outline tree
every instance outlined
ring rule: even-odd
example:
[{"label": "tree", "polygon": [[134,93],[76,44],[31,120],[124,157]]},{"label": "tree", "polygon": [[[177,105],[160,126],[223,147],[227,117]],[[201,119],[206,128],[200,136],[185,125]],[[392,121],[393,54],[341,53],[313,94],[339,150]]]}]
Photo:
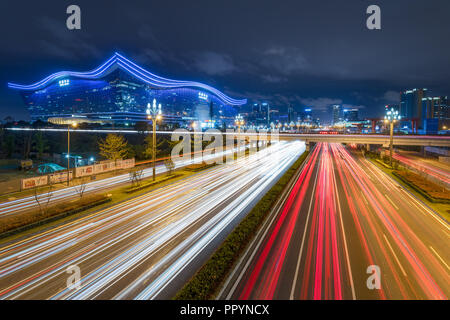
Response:
[{"label": "tree", "polygon": [[35,121],[32,124],[33,128],[42,128],[48,125],[48,123],[43,121],[39,119]]},{"label": "tree", "polygon": [[6,116],[4,119],[5,124],[6,123],[10,123],[14,122],[14,118],[10,116]]},{"label": "tree", "polygon": [[172,159],[168,159],[164,161],[164,163],[166,167],[167,171],[167,175],[172,175],[173,169],[174,171],[175,166],[174,161],[173,163]]},{"label": "tree", "polygon": [[38,159],[42,159],[43,154],[48,148],[47,141],[44,137],[41,131],[38,131],[35,135],[35,148],[38,154]]},{"label": "tree", "polygon": [[88,178],[86,177],[82,177],[78,186],[75,186],[75,189],[78,194],[80,198],[81,200],[83,196],[87,186]]},{"label": "tree", "polygon": [[[145,139],[145,149],[143,153],[146,158],[152,158],[153,156],[153,139],[152,135],[148,135]],[[161,154],[162,153],[162,149],[161,147],[164,143],[164,141],[159,141],[159,143],[157,139],[156,146],[156,153],[155,158]]]},{"label": "tree", "polygon": [[30,132],[24,134],[23,147],[23,157],[24,159],[28,159],[30,154],[32,141],[32,133]]},{"label": "tree", "polygon": [[53,185],[49,180],[49,183],[47,193],[45,196],[43,194],[39,194],[38,192],[38,188],[37,184],[34,188],[34,197],[39,207],[39,212],[40,210],[41,215],[46,215],[49,203],[53,195]]},{"label": "tree", "polygon": [[98,144],[100,151],[100,155],[108,159],[116,161],[116,160],[126,158],[129,152],[129,148],[127,140],[123,136],[114,134],[108,134],[105,140],[101,139]]},{"label": "tree", "polygon": [[15,136],[12,134],[8,134],[10,135],[7,135],[5,144],[6,148],[7,158],[11,158],[15,150]]},{"label": "tree", "polygon": [[135,186],[140,186],[141,182],[143,178],[143,169],[134,167],[131,171],[130,170],[129,176],[131,183],[132,187]]}]

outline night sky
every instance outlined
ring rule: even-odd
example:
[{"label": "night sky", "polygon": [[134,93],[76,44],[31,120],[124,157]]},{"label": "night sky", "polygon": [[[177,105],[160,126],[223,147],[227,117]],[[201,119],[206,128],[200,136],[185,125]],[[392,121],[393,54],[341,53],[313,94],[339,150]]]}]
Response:
[{"label": "night sky", "polygon": [[[117,51],[140,64],[146,69],[159,75],[174,79],[201,81],[214,86],[235,98],[247,98],[251,101],[268,101],[283,111],[291,103],[297,111],[304,106],[312,107],[316,115],[325,121],[330,119],[329,104],[341,104],[359,107],[363,117],[381,116],[384,104],[398,101],[400,90],[425,86],[434,95],[450,95],[450,1],[446,0],[276,0],[204,0],[124,1],[0,0],[0,120],[9,115],[19,119],[28,119],[28,114],[17,91],[6,88],[8,81],[23,84],[33,83],[55,72],[63,70],[88,71],[98,66]],[[82,14],[82,29],[71,31],[66,28],[66,7],[71,4],[80,5]],[[367,30],[366,25],[366,7],[374,3],[381,7],[382,30]]]}]

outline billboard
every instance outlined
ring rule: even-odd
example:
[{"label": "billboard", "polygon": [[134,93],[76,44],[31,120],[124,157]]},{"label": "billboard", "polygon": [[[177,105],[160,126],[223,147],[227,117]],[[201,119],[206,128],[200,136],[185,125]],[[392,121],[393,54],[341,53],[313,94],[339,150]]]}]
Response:
[{"label": "billboard", "polygon": [[22,190],[28,189],[32,188],[46,185],[48,182],[48,177],[46,174],[45,176],[41,176],[24,179],[21,180],[21,184]]},{"label": "billboard", "polygon": [[77,167],[75,171],[75,177],[89,176],[89,175],[102,173],[112,171],[116,169],[127,169],[135,167],[135,159],[131,157],[131,159],[111,161],[112,160],[102,161],[97,164],[91,165],[89,166]]},{"label": "billboard", "polygon": [[79,167],[75,168],[75,173],[76,177],[80,177],[92,175],[94,172],[94,166],[92,165],[88,166]]},{"label": "billboard", "polygon": [[[59,183],[66,182],[67,180],[67,171],[65,172],[60,172],[47,175],[49,176],[49,182],[53,184],[55,183]],[[73,178],[73,172],[71,171],[69,171],[69,180],[72,180]]]}]

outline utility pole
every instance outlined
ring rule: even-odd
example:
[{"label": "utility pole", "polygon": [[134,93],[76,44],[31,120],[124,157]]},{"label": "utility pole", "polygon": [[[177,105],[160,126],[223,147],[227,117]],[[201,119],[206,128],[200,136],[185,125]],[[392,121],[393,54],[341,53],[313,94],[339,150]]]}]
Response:
[{"label": "utility pole", "polygon": [[390,127],[390,165],[392,168],[393,156],[393,141],[394,123],[402,118],[399,116],[398,111],[393,108],[391,110],[387,111],[385,118],[385,123],[388,123],[389,121]]},{"label": "utility pole", "polygon": [[157,107],[156,103],[156,99],[153,100],[153,105],[150,105],[150,103],[148,103],[146,112],[147,114],[147,118],[152,121],[153,127],[152,148],[152,153],[153,173],[153,181],[155,181],[156,169],[155,167],[156,163],[156,121],[161,119],[162,117],[161,105],[160,103]]},{"label": "utility pole", "polygon": [[71,126],[75,128],[77,127],[77,121],[76,123],[75,121],[68,125],[68,133],[67,137],[68,141],[67,146],[68,144],[67,159],[67,186],[69,186],[70,178],[70,128]]}]

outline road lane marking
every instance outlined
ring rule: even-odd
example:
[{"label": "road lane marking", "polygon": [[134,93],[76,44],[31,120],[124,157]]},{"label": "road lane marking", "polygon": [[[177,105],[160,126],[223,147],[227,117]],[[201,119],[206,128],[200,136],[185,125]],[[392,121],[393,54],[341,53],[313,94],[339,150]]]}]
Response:
[{"label": "road lane marking", "polygon": [[[339,198],[339,194],[337,192],[337,186],[336,179],[334,179],[334,184],[337,196],[338,207],[339,211],[339,215],[342,232],[344,240],[344,246],[346,257],[346,263],[347,261],[349,275],[352,294],[353,301],[354,300],[356,300],[356,297],[354,285],[352,275],[351,267],[348,250],[346,237],[343,220],[342,217],[342,212]],[[367,201],[363,195],[363,199],[367,202]]]},{"label": "road lane marking", "polygon": [[[222,288],[216,297],[216,300],[220,299],[223,295],[230,282],[233,278],[240,265],[242,265],[245,257],[248,256],[249,251],[253,248],[254,243],[258,240],[258,242],[254,248],[250,258],[248,258],[237,279],[225,298],[225,300],[230,300],[236,289],[241,280],[248,269],[262,243],[266,238],[266,236],[276,218],[278,217],[278,214],[274,214],[270,221],[267,218],[262,228],[258,232],[254,239],[251,243],[247,248],[245,252],[241,257],[239,261],[234,270],[227,279]],[[310,153],[303,162],[295,177],[292,181],[287,192],[282,196],[274,206],[274,208],[268,216],[269,218],[273,211],[279,211],[281,205],[285,203],[286,199],[287,199],[304,169],[305,164],[307,163],[312,153]]]},{"label": "road lane marking", "polygon": [[[300,250],[296,267],[296,271],[293,279],[291,291],[290,296],[290,300],[294,300],[294,293],[298,276],[300,265],[304,243],[306,235],[306,232],[308,228],[308,223],[310,215],[312,204],[314,197],[317,180],[319,170],[319,167],[316,171],[316,174],[312,191],[309,207],[303,235]],[[317,160],[315,161],[321,161],[319,160],[315,159]],[[318,163],[316,162],[315,166]]]},{"label": "road lane marking", "polygon": [[428,213],[428,215],[423,212],[419,210],[422,214],[426,216],[430,216],[442,225],[446,230],[450,230],[449,222],[437,213],[431,208],[415,196],[407,189],[401,185],[394,179],[375,165],[375,164],[369,161],[370,165],[377,171],[379,172],[381,176],[385,176],[387,180],[391,185],[395,186],[405,193],[412,201],[416,207],[415,203],[417,203],[424,211]]},{"label": "road lane marking", "polygon": [[447,264],[441,257],[434,249],[432,246],[429,246],[430,248],[433,252],[446,267],[446,268],[450,270],[450,268]]},{"label": "road lane marking", "polygon": [[384,238],[388,245],[391,251],[394,256],[394,257],[400,268],[404,276],[407,277],[407,275],[397,256],[394,251],[385,234],[383,233]]},{"label": "road lane marking", "polygon": [[395,204],[386,193],[385,196],[392,205],[398,210],[399,210],[399,206],[398,208]]}]

